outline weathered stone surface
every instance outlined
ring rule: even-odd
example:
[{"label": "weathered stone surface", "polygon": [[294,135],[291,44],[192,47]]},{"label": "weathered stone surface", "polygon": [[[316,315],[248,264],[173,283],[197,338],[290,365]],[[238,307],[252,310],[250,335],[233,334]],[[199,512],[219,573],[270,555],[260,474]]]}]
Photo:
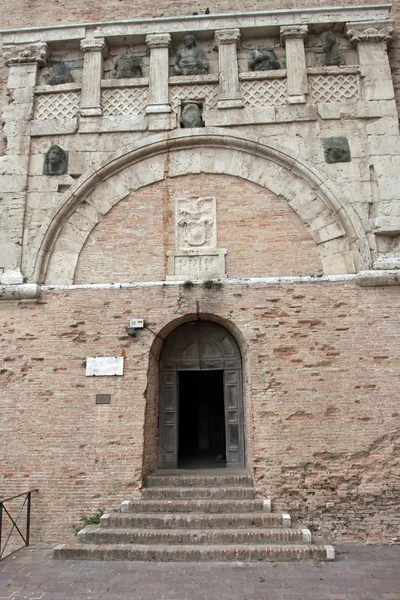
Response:
[{"label": "weathered stone surface", "polygon": [[182,128],[186,128],[201,127],[204,125],[202,117],[202,112],[201,108],[198,104],[192,103],[188,103],[183,105],[181,112],[180,123]]},{"label": "weathered stone surface", "polygon": [[248,67],[249,71],[266,71],[280,69],[280,64],[272,47],[268,46],[259,46],[252,50],[250,60],[249,58]]},{"label": "weathered stone surface", "polygon": [[113,69],[112,73],[112,77],[117,79],[124,78],[134,78],[142,76],[142,62],[140,58],[135,56],[129,55],[123,55],[118,58]]},{"label": "weathered stone surface", "polygon": [[49,85],[58,85],[73,82],[73,77],[67,65],[62,61],[54,64],[51,75],[48,78],[46,82]]},{"label": "weathered stone surface", "polygon": [[322,65],[327,66],[340,66],[345,64],[345,58],[339,49],[337,42],[336,37],[332,31],[325,31],[321,36],[322,48],[324,53]]}]

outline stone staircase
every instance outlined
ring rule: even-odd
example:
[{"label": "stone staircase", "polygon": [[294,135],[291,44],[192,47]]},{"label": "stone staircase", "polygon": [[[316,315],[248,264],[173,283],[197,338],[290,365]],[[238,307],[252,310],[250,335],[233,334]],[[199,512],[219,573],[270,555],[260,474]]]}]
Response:
[{"label": "stone staircase", "polygon": [[312,544],[311,533],[307,528],[291,528],[291,519],[289,513],[272,513],[270,500],[256,497],[251,476],[245,471],[232,471],[224,470],[222,474],[189,471],[159,472],[146,478],[141,499],[122,501],[121,512],[103,515],[100,520],[100,525],[87,526],[78,533],[77,543],[73,545],[58,545],[54,551],[54,557],[59,559],[98,560],[178,561],[294,561],[306,559],[334,560],[335,552],[332,546]]}]

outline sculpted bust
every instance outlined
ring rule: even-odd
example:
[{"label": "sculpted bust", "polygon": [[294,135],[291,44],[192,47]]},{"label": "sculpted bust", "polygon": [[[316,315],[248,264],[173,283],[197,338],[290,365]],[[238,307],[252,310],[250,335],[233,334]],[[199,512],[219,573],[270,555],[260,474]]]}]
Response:
[{"label": "sculpted bust", "polygon": [[321,37],[322,47],[324,53],[323,60],[323,66],[340,66],[345,64],[345,59],[339,49],[335,35],[331,30],[326,32],[322,33]]},{"label": "sculpted bust", "polygon": [[44,175],[63,175],[67,173],[68,163],[68,155],[62,148],[57,145],[52,145],[48,151],[45,156],[43,172]]},{"label": "sculpted bust", "polygon": [[206,74],[209,68],[207,59],[204,53],[197,45],[196,39],[194,35],[189,35],[184,37],[184,48],[177,53],[174,69],[176,75],[183,75]]},{"label": "sculpted bust", "polygon": [[280,69],[280,64],[272,47],[266,46],[259,46],[252,50],[251,57],[248,63],[248,67],[250,71],[263,71]]},{"label": "sculpted bust", "polygon": [[73,78],[71,73],[68,67],[64,62],[61,61],[54,64],[51,75],[47,78],[47,85],[55,85],[73,82]]},{"label": "sculpted bust", "polygon": [[142,77],[141,59],[138,57],[130,55],[123,55],[118,58],[114,66],[112,73],[112,78],[131,78]]}]

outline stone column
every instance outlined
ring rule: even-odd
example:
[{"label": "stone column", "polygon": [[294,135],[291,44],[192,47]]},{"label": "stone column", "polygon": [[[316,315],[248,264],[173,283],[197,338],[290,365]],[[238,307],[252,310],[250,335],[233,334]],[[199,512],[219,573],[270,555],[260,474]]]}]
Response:
[{"label": "stone column", "polygon": [[240,29],[228,29],[226,30],[215,31],[214,47],[218,48],[219,68],[219,98],[217,106],[218,109],[235,108],[240,108],[244,106],[241,97],[239,76],[238,74],[237,49],[240,39]]},{"label": "stone column", "polygon": [[101,82],[103,71],[103,60],[107,55],[107,46],[104,38],[97,39],[85,39],[81,40],[81,49],[84,54],[84,60],[82,77],[81,100],[80,114],[83,116],[102,116],[101,99]]},{"label": "stone column", "polygon": [[305,103],[308,92],[308,87],[306,63],[304,44],[304,40],[308,31],[307,25],[294,25],[292,26],[282,26],[280,29],[281,44],[286,47],[286,64],[287,76],[288,96],[287,100],[289,104],[294,104]]},{"label": "stone column", "polygon": [[148,104],[145,111],[148,116],[149,130],[155,130],[170,129],[170,119],[171,107],[169,101],[169,91],[168,87],[169,71],[169,47],[171,42],[171,38],[170,34],[162,33],[150,34],[146,36],[146,43],[150,50],[149,92]]},{"label": "stone column", "polygon": [[0,276],[0,284],[22,284],[23,276],[21,271],[22,261],[23,236],[30,146],[29,126],[34,112],[34,91],[37,81],[39,68],[46,65],[49,54],[49,49],[46,43],[38,43],[25,46],[12,46],[4,48],[5,63],[9,68],[7,87],[10,100],[10,104],[4,107],[3,114],[4,125],[3,132],[7,139],[6,154],[0,158],[1,186],[0,221],[2,225],[0,245],[0,268],[5,269]]},{"label": "stone column", "polygon": [[346,24],[346,34],[349,39],[352,46],[358,46],[359,63],[361,71],[361,75],[364,79],[364,100],[386,100],[394,98],[394,92],[390,68],[387,53],[387,42],[392,39],[393,27],[393,21],[372,21],[370,22],[355,22]]}]

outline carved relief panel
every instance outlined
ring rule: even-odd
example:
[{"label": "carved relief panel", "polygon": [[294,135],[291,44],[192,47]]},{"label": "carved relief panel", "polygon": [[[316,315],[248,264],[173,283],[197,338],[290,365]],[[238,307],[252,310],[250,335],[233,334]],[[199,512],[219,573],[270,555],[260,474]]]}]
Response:
[{"label": "carved relief panel", "polygon": [[176,199],[175,220],[175,252],[170,253],[169,272],[168,279],[205,279],[221,277],[225,277],[225,260],[226,250],[217,248],[217,230],[216,199],[212,197],[195,197]]}]

